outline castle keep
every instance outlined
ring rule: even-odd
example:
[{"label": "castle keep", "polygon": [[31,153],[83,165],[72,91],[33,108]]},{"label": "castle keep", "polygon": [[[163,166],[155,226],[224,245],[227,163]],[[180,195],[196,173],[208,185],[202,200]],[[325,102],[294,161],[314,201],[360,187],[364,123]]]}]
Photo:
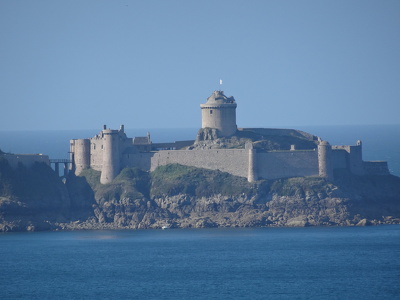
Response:
[{"label": "castle keep", "polygon": [[197,135],[196,140],[165,143],[152,143],[149,133],[146,137],[127,138],[122,124],[119,130],[108,129],[105,125],[102,131],[94,137],[89,139],[75,139],[70,141],[70,149],[72,166],[77,176],[85,169],[90,168],[101,171],[101,183],[106,184],[111,182],[124,167],[137,167],[146,171],[153,171],[159,166],[173,163],[222,171],[238,176],[245,177],[250,182],[260,179],[272,179],[307,176],[320,176],[333,181],[334,170],[345,169],[357,175],[366,175],[370,174],[381,175],[389,174],[387,162],[367,162],[362,160],[362,144],[359,140],[354,146],[331,146],[328,142],[308,133],[293,129],[237,128],[236,121],[236,111],[237,105],[234,97],[226,97],[222,91],[214,91],[204,104],[200,105],[202,116],[202,126]]}]

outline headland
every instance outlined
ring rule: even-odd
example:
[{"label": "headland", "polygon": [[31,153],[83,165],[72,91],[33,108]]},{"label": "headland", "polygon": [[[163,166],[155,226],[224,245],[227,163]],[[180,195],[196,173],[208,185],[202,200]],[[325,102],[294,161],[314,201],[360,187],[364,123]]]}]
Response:
[{"label": "headland", "polygon": [[[238,128],[236,122],[237,103],[233,97],[228,97],[221,91],[215,91],[201,106],[202,126],[193,140],[164,143],[152,143],[150,135],[130,138],[126,135],[123,124],[119,129],[110,129],[105,126],[95,137],[70,140],[70,160],[51,160],[47,155],[37,154],[24,155],[0,153],[0,231],[48,230],[161,228],[165,226],[173,228],[281,226],[341,226],[391,224],[400,224],[400,178],[390,174],[386,161],[364,161],[362,155],[362,142],[358,139],[354,145],[333,145],[317,136],[295,129],[257,128]],[[64,166],[63,176],[59,178],[59,165]],[[53,162],[56,167],[56,173],[49,167]]]}]

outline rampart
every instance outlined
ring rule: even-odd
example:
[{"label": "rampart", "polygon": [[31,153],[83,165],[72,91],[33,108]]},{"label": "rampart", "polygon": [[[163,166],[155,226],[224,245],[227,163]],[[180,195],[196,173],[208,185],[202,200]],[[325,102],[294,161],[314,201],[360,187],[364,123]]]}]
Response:
[{"label": "rampart", "polygon": [[357,145],[352,146],[348,145],[340,146],[332,146],[333,153],[332,156],[334,164],[336,168],[346,168],[350,170],[353,174],[360,175],[364,175],[364,166],[362,158],[362,144],[359,139],[356,144]]},{"label": "rampart", "polygon": [[[92,139],[82,140],[72,140],[71,148],[75,155],[76,174],[87,167],[88,161],[91,168],[102,172],[102,183],[110,183],[124,167],[136,167],[148,171],[153,171],[159,166],[175,163],[190,166],[222,171],[238,176],[247,178],[250,182],[259,179],[272,179],[305,176],[320,176],[332,181],[334,169],[347,169],[356,175],[371,174],[389,174],[386,162],[363,162],[362,157],[362,146],[360,141],[354,146],[332,146],[323,140],[319,142],[318,148],[303,150],[295,150],[295,146],[290,150],[262,151],[258,152],[249,142],[249,147],[238,149],[205,149],[175,150],[179,147],[188,146],[192,141],[152,144],[149,140],[140,144],[134,144],[132,139],[120,134],[117,130],[102,130],[102,136],[98,135]],[[305,137],[315,137],[305,133],[282,129],[260,131],[271,135],[275,133],[282,136],[293,135],[299,135]],[[149,151],[149,149],[157,149],[157,151]]]},{"label": "rampart", "polygon": [[238,176],[247,177],[248,167],[248,150],[242,149],[237,149],[221,150],[211,149],[209,150],[165,150],[154,152],[147,152],[125,155],[123,160],[123,164],[134,167],[138,167],[144,170],[151,171],[155,170],[159,166],[175,163],[184,165],[223,171]]},{"label": "rampart", "polygon": [[308,150],[304,151],[275,151],[264,153],[257,153],[257,168],[259,177],[266,179],[272,179],[305,176],[318,176],[319,171],[318,162],[317,151],[313,150]]},{"label": "rampart", "polygon": [[364,161],[363,163],[366,176],[367,175],[389,175],[390,173],[388,167],[388,165],[386,161]]},{"label": "rampart", "polygon": [[110,183],[124,167],[137,167],[147,171],[153,171],[159,166],[176,163],[184,165],[221,171],[245,178],[250,182],[260,179],[272,179],[307,176],[319,176],[333,181],[334,169],[346,169],[356,175],[373,174],[389,174],[386,162],[363,162],[362,157],[362,143],[358,140],[355,146],[333,146],[314,135],[302,131],[291,129],[261,128],[237,128],[236,121],[236,102],[233,97],[226,97],[222,91],[214,91],[205,104],[200,105],[202,113],[202,126],[195,141],[181,141],[169,143],[151,143],[149,132],[146,137],[127,138],[122,124],[119,130],[106,129],[105,125],[100,133],[91,139],[71,140],[71,155],[77,176],[84,169],[89,167],[101,171],[101,183]]},{"label": "rampart", "polygon": [[[122,164],[133,167],[137,167],[149,171],[153,171],[159,166],[175,163],[190,166],[222,171],[238,176],[248,178],[253,175],[258,178],[271,179],[301,176],[318,176],[318,170],[317,151],[313,150],[305,151],[275,151],[264,153],[258,153],[253,149],[210,149],[206,150],[166,150],[154,152],[130,154],[125,156]],[[250,151],[254,153],[255,162],[249,161],[250,155]],[[252,172],[249,174],[249,167]]]}]

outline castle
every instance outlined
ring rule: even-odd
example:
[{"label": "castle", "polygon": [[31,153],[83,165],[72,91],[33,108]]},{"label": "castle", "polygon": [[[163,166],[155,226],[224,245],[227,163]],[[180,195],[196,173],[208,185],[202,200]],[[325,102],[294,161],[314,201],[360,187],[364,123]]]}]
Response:
[{"label": "castle", "polygon": [[389,174],[387,162],[381,161],[368,162],[362,160],[362,141],[357,141],[356,145],[336,146],[331,146],[328,142],[308,133],[293,129],[237,128],[236,121],[236,112],[237,104],[234,98],[225,96],[223,91],[217,90],[211,95],[204,104],[200,105],[202,116],[202,126],[197,135],[196,140],[165,143],[152,143],[150,136],[129,138],[125,134],[123,125],[117,130],[109,129],[104,125],[103,130],[93,138],[87,139],[75,139],[70,141],[70,151],[73,170],[77,176],[85,169],[90,168],[101,171],[101,184],[111,183],[124,167],[137,167],[146,171],[153,171],[159,166],[173,163],[227,172],[233,175],[244,177],[250,182],[260,179],[272,179],[307,176],[320,176],[333,181],[335,170],[346,169],[355,175],[385,175]]}]

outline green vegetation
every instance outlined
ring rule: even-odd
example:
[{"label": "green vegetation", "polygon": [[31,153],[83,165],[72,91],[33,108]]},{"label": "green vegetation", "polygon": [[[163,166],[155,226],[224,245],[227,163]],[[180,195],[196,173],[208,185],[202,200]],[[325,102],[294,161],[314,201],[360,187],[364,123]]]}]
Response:
[{"label": "green vegetation", "polygon": [[271,192],[279,195],[280,196],[299,196],[304,197],[305,194],[325,194],[333,189],[333,184],[329,183],[324,179],[319,177],[296,177],[294,178],[280,179],[273,182],[271,186]]},{"label": "green vegetation", "polygon": [[288,130],[286,134],[282,135],[272,134],[267,131],[269,130],[257,130],[253,131],[248,129],[243,131],[238,131],[237,135],[241,140],[248,139],[252,140],[254,142],[253,146],[259,151],[287,150],[290,150],[291,145],[295,145],[297,150],[314,149],[317,147],[316,141],[312,140],[308,137],[301,135],[298,131],[294,130]]},{"label": "green vegetation", "polygon": [[253,191],[253,186],[244,178],[233,176],[225,172],[215,171],[192,167],[183,166],[178,164],[172,164],[158,167],[155,171],[150,174],[137,168],[124,168],[111,184],[100,184],[100,172],[92,169],[86,169],[79,175],[85,177],[88,183],[95,192],[97,201],[102,202],[109,201],[115,203],[119,203],[125,199],[149,199],[155,197],[172,196],[182,193],[198,197],[208,197],[216,194],[220,194],[228,196],[245,193],[250,195]]},{"label": "green vegetation", "polygon": [[125,190],[126,196],[134,199],[137,198],[149,197],[150,181],[150,174],[138,168],[124,168],[120,173],[115,179],[112,184],[120,185],[125,187],[125,188],[129,186],[131,188]]},{"label": "green vegetation", "polygon": [[0,196],[29,198],[34,196],[37,197],[52,197],[59,194],[59,189],[62,184],[61,180],[59,178],[49,166],[44,163],[35,163],[30,169],[21,164],[20,162],[15,170],[11,167],[6,159],[0,157]]},{"label": "green vegetation", "polygon": [[[349,186],[346,182],[351,182],[350,186],[355,186],[360,190],[365,189],[365,185],[374,186],[377,181],[382,188],[391,177],[374,178],[354,176],[348,178],[343,182],[339,180],[333,184],[317,176],[292,178],[273,180],[262,180],[255,183],[248,183],[245,178],[234,176],[224,172],[174,164],[161,166],[151,173],[146,172],[136,168],[124,168],[112,183],[104,185],[100,184],[100,172],[90,169],[85,169],[80,176],[84,177],[95,193],[97,203],[109,202],[114,203],[121,203],[125,201],[145,201],[155,198],[159,198],[181,194],[186,194],[195,198],[210,197],[214,195],[230,196],[245,194],[251,198],[256,192],[260,198],[272,195],[304,198],[314,195],[320,199],[332,196],[334,190],[343,190]],[[9,190],[5,180],[1,190]]]},{"label": "green vegetation", "polygon": [[215,194],[220,194],[228,196],[244,193],[247,194],[252,194],[252,185],[244,178],[233,176],[227,173],[219,171],[213,171],[199,168],[184,166],[177,164],[172,164],[158,167],[151,175],[152,181],[150,193],[152,197],[159,197],[176,195],[182,193],[198,197],[208,197]]},{"label": "green vegetation", "polygon": [[14,172],[6,159],[2,157],[0,157],[0,196],[10,196],[12,195],[14,191],[13,184],[15,175]]},{"label": "green vegetation", "polygon": [[84,177],[85,177],[87,182],[91,187],[94,191],[98,186],[102,185],[100,184],[100,180],[101,172],[90,168],[86,169],[84,169],[79,176]]},{"label": "green vegetation", "polygon": [[135,199],[149,198],[149,188],[150,184],[149,181],[150,177],[148,173],[136,168],[124,168],[112,183],[104,185],[100,183],[100,178],[101,172],[91,169],[87,169],[83,170],[80,176],[85,177],[88,183],[94,191],[99,202],[109,201],[115,203],[120,203],[124,198]]}]

